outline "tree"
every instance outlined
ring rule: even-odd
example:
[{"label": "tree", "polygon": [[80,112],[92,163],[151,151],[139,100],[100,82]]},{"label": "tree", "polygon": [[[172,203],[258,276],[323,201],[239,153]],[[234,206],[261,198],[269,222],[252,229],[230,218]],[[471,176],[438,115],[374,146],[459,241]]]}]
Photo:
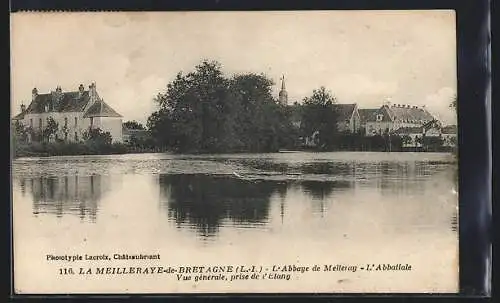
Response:
[{"label": "tree", "polygon": [[416,136],[415,139],[415,146],[419,146],[418,145],[422,146],[423,144],[423,136]]},{"label": "tree", "polygon": [[403,146],[407,146],[412,144],[413,142],[413,140],[411,136],[407,134],[404,134],[401,138],[401,142]]},{"label": "tree", "polygon": [[127,129],[141,130],[145,130],[145,127],[140,123],[134,120],[130,121],[128,121],[123,124]]},{"label": "tree", "polygon": [[310,97],[304,98],[302,108],[301,133],[305,136],[311,136],[314,132],[319,131],[318,138],[320,146],[331,147],[338,132],[337,127],[338,115],[334,107],[336,100],[334,96],[322,86],[318,89],[315,89]]},{"label": "tree", "polygon": [[28,131],[20,121],[16,120],[13,125],[12,130],[12,135],[16,142],[27,142],[28,138]]},{"label": "tree", "polygon": [[160,108],[148,118],[147,126],[157,144],[182,152],[196,151],[201,152],[254,151],[269,151],[276,150],[294,140],[289,133],[291,123],[286,109],[278,105],[272,94],[273,81],[261,74],[250,73],[237,75],[227,78],[222,73],[220,63],[204,61],[191,72],[185,75],[178,73],[175,79],[167,85],[166,91],[158,95],[155,99]]},{"label": "tree", "polygon": [[227,111],[228,97],[228,81],[222,75],[220,64],[216,62],[203,61],[200,65],[196,66],[194,71],[185,75],[178,73],[174,81],[168,84],[165,93],[157,95],[156,102],[160,105],[160,109],[149,122],[152,127],[169,126],[171,133],[162,135],[157,129],[151,129],[153,135],[157,136],[157,140],[170,145],[181,151],[200,150],[215,150],[220,148],[220,137],[226,135],[219,131],[221,127],[218,119],[220,112]]},{"label": "tree", "polygon": [[111,132],[104,132],[102,129],[98,128],[89,128],[88,130],[83,133],[83,138],[86,142],[86,143],[94,145],[98,147],[107,146],[107,145],[111,145],[112,141],[112,137],[110,133]]},{"label": "tree", "polygon": [[454,109],[458,108],[457,107],[457,97],[458,96],[454,95],[451,102],[449,106]]},{"label": "tree", "polygon": [[293,133],[293,127],[291,121],[291,111],[285,106],[280,105],[273,97],[272,92],[273,81],[262,74],[248,73],[234,76],[230,83],[231,95],[235,97],[238,101],[234,106],[236,116],[235,123],[237,139],[238,144],[244,146],[246,150],[255,151],[276,151],[283,147],[289,147],[293,146],[295,139]]},{"label": "tree", "polygon": [[164,110],[160,110],[152,113],[148,118],[147,123],[147,127],[150,132],[154,142],[155,146],[166,147],[175,147],[175,142],[173,132],[173,122],[171,118],[170,112]]},{"label": "tree", "polygon": [[52,117],[48,117],[47,120],[46,127],[43,129],[42,134],[43,140],[48,141],[52,138],[51,137],[56,135],[58,131],[58,124]]}]

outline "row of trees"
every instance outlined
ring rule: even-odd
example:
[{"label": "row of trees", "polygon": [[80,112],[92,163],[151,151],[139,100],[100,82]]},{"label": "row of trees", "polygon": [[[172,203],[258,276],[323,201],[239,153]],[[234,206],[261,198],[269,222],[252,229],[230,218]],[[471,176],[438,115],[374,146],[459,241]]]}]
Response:
[{"label": "row of trees", "polygon": [[[147,126],[156,143],[169,149],[181,152],[223,152],[240,151],[259,152],[276,151],[281,148],[291,148],[295,146],[299,137],[309,135],[318,129],[321,144],[328,145],[336,128],[337,116],[332,106],[336,101],[332,94],[323,87],[314,91],[311,97],[305,99],[303,105],[295,104],[289,107],[280,105],[273,96],[272,89],[274,82],[263,74],[247,73],[227,77],[222,73],[220,63],[204,61],[188,74],[179,73],[173,81],[167,85],[166,92],[158,95],[155,99],[160,108],[148,118]],[[294,125],[293,121],[303,121],[300,126]]]},{"label": "row of trees", "polygon": [[42,141],[48,142],[52,138],[53,138],[58,131],[58,124],[53,118],[49,117],[46,121],[46,127],[42,129],[37,130],[32,127],[25,127],[23,124],[16,120],[13,126],[13,135],[15,139],[19,142],[28,142],[30,139],[31,141],[44,142]]},{"label": "row of trees", "polygon": [[[67,141],[67,139],[60,138],[56,135],[59,133],[59,125],[52,117],[48,117],[46,120],[45,128],[37,130],[32,127],[24,127],[19,121],[15,121],[13,129],[13,136],[16,140],[16,142],[23,143],[28,143],[28,141],[41,142],[62,142]],[[80,141],[97,145],[110,145],[112,142],[112,137],[110,132],[105,132],[99,128],[89,128],[83,132],[81,140],[75,137],[75,141]],[[67,137],[68,133],[67,127],[63,127],[61,130],[66,135],[63,137]]]}]

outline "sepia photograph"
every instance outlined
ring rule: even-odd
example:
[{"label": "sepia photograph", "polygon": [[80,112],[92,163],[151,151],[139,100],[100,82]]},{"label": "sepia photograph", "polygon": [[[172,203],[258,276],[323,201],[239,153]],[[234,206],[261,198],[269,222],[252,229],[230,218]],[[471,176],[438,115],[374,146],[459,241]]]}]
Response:
[{"label": "sepia photograph", "polygon": [[14,291],[18,294],[56,294],[319,293],[457,293],[459,289],[458,181],[456,16],[453,10],[349,11],[73,12],[11,12],[11,152]]}]

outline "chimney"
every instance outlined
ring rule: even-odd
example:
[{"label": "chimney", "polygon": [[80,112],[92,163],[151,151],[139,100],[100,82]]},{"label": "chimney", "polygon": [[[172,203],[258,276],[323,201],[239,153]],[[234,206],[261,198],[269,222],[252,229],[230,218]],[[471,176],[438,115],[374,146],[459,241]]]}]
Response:
[{"label": "chimney", "polygon": [[62,90],[60,86],[57,86],[55,90],[56,91],[51,91],[51,94],[56,98],[62,95]]},{"label": "chimney", "polygon": [[85,88],[84,88],[83,84],[80,84],[78,89],[79,91],[79,97],[81,97],[83,95],[84,91]]},{"label": "chimney", "polygon": [[36,87],[34,89],[33,87],[32,94],[32,101],[34,101],[38,95],[38,91]]},{"label": "chimney", "polygon": [[92,82],[89,86],[89,94],[91,97],[95,97],[96,93],[95,95],[96,91],[96,86],[95,82]]},{"label": "chimney", "polygon": [[51,92],[52,96],[52,103],[50,106],[52,111],[53,110],[58,110],[60,102],[62,99],[63,95],[61,87],[59,85],[55,88],[57,89],[53,92]]},{"label": "chimney", "polygon": [[26,109],[26,106],[23,104],[21,104],[20,109],[21,109],[21,113],[24,113]]},{"label": "chimney", "polygon": [[89,101],[87,106],[89,106],[89,107],[96,102],[99,101],[99,97],[96,91],[96,86],[95,82],[92,82],[89,86],[89,93],[88,91],[89,97]]}]

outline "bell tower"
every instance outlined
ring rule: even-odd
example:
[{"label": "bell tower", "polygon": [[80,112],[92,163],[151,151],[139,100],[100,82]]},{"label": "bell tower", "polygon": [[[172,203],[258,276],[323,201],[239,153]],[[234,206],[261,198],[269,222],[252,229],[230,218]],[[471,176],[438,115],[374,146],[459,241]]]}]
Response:
[{"label": "bell tower", "polygon": [[281,89],[279,93],[279,100],[278,100],[280,104],[285,106],[288,105],[288,95],[285,86],[285,79],[284,74],[281,78]]}]

